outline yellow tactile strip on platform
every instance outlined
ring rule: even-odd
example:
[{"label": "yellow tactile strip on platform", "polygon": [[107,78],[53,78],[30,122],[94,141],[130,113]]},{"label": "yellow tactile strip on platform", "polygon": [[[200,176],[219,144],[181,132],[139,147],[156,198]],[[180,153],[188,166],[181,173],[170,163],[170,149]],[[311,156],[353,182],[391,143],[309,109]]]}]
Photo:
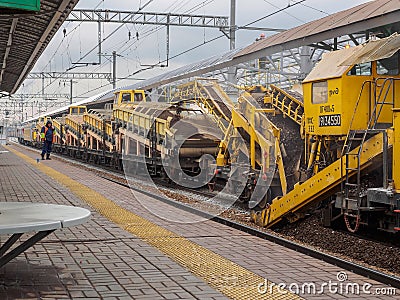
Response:
[{"label": "yellow tactile strip on platform", "polygon": [[[208,284],[228,297],[234,299],[302,299],[286,290],[278,289],[275,285],[270,288],[263,286],[260,293],[259,284],[263,284],[266,281],[260,276],[221,256],[187,239],[149,221],[121,207],[97,192],[61,173],[49,167],[42,163],[38,163],[33,159],[10,147],[6,147],[11,151],[47,175],[55,179],[62,185],[66,186],[72,192],[108,219],[127,231],[138,237],[147,243],[158,249],[169,257],[189,270],[195,275],[205,280]],[[268,292],[263,294],[263,290]]]}]

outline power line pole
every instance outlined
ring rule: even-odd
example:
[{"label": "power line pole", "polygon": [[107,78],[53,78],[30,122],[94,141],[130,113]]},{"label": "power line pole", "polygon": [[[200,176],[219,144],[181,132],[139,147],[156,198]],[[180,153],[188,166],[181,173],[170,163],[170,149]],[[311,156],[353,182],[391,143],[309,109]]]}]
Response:
[{"label": "power line pole", "polygon": [[[236,0],[231,0],[230,11],[230,23],[229,32],[230,50],[234,50],[235,48],[236,36]],[[236,67],[232,66],[228,68],[228,82],[229,82],[236,85],[237,84],[236,75]],[[229,87],[228,90],[228,94],[234,94],[235,90],[231,87]]]},{"label": "power line pole", "polygon": [[236,0],[231,0],[230,15],[230,32],[229,36],[230,40],[230,50],[231,50],[235,49],[236,33]]},{"label": "power line pole", "polygon": [[112,74],[112,81],[113,89],[117,88],[116,87],[116,68],[117,68],[116,64],[116,60],[117,54],[116,56],[116,51],[113,51],[112,54],[113,71]]},{"label": "power line pole", "polygon": [[99,60],[98,64],[101,64],[101,51],[102,53],[101,45],[102,41],[101,28],[101,23],[102,22],[98,21],[98,54]]}]

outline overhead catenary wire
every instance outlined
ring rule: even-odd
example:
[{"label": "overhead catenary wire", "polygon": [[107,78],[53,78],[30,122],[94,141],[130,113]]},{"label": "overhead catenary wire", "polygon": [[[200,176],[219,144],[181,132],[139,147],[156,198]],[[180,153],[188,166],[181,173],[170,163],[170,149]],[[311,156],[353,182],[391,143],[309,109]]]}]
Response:
[{"label": "overhead catenary wire", "polygon": [[[158,28],[153,28],[149,30],[143,35],[146,35],[147,38],[150,35],[147,33],[154,33],[163,28],[165,26],[158,26]],[[195,10],[199,9],[210,3],[211,3],[216,0],[207,0],[209,1],[204,1],[204,2],[198,5],[197,6]],[[124,43],[123,44],[121,47],[125,46],[129,41],[128,41]],[[179,1],[175,1],[174,3],[178,4]],[[160,62],[158,63],[161,63],[167,61],[165,60]],[[119,29],[122,26],[118,26],[120,27],[115,30],[115,31]],[[189,10],[194,11],[194,9],[192,8]],[[134,41],[131,43],[135,43],[138,41]],[[152,68],[155,66],[157,66],[157,64],[155,64]],[[109,36],[112,34],[113,34],[112,32]],[[96,47],[92,49],[96,49]],[[187,51],[183,52],[186,53]],[[104,38],[103,42],[105,40]],[[130,46],[129,44],[128,48]],[[113,47],[114,49],[116,48],[114,47]],[[97,67],[96,69],[98,69]]]},{"label": "overhead catenary wire", "polygon": [[[301,0],[292,4],[289,3],[288,6],[281,8],[276,11],[269,14],[263,17],[257,19],[243,26],[244,27],[248,26],[260,21],[269,17],[301,3],[307,1],[305,0]],[[170,60],[180,56],[196,49],[204,45],[219,39],[225,36],[226,35],[222,34],[209,40],[190,48],[170,57]],[[160,62],[151,66],[144,68],[146,69],[139,70],[129,74],[129,75],[125,77],[118,80],[116,81],[120,81],[128,78],[139,73],[150,69],[155,67],[161,63],[166,62],[166,60],[164,60]],[[101,86],[90,91],[93,91],[101,88],[105,86]],[[235,30],[246,29],[244,28],[238,28]],[[84,93],[80,95],[80,96],[84,95],[89,92]]]},{"label": "overhead catenary wire", "polygon": [[[305,23],[305,21],[299,18],[294,15],[289,13],[289,12],[284,11],[284,13],[303,23]],[[279,6],[276,5],[271,2],[272,1],[262,0],[265,2],[274,7],[279,9]]]},{"label": "overhead catenary wire", "polygon": [[307,5],[303,3],[300,4],[303,6],[309,8],[318,12],[322,13],[326,15],[330,15],[330,14],[322,10],[316,8],[309,5]]},{"label": "overhead catenary wire", "polygon": [[[64,34],[56,49],[48,61],[45,65],[41,70],[40,72],[44,72],[46,68],[50,65],[51,67],[51,63],[61,47],[62,46],[64,45],[64,41],[66,40],[68,36],[72,34],[71,38],[71,40],[76,30],[80,27],[83,22],[82,21],[72,29],[67,32],[64,32]],[[70,42],[69,42],[62,53],[58,55],[62,55],[69,50],[69,48]],[[100,0],[100,2],[96,5],[94,9],[98,8],[103,2],[104,4],[104,0]],[[45,86],[45,88],[52,84],[52,82],[49,83],[49,84]],[[28,83],[26,87],[28,87],[33,83]],[[72,61],[70,57],[69,56],[71,63]],[[69,53],[68,52],[68,57],[69,55]],[[66,72],[65,70],[64,74]]]},{"label": "overhead catenary wire", "polygon": [[[97,49],[97,45],[88,52],[77,61],[80,62],[96,49]],[[155,0],[148,0],[143,6],[139,7],[139,11],[143,9],[149,5],[150,3],[154,1]],[[208,0],[196,6],[200,7],[204,7],[207,4],[212,2],[215,0]],[[119,30],[121,26],[120,26],[105,38],[101,41],[103,42],[113,35],[115,32]],[[69,32],[65,35],[67,36],[77,29],[81,24],[83,22],[81,22],[76,26]],[[52,57],[52,58],[49,62],[45,67],[47,67],[57,52],[55,52]],[[178,7],[180,1],[175,1],[171,6],[175,3]],[[97,8],[104,1],[100,1],[100,3],[94,8]],[[61,47],[61,45],[63,41],[59,43]],[[69,47],[69,43],[68,42],[67,48]],[[193,11],[193,8],[189,9]],[[162,28],[162,26],[159,27]],[[69,55],[69,53],[66,54]],[[45,86],[48,87],[48,86],[49,85]],[[71,59],[70,60],[72,63]]]},{"label": "overhead catenary wire", "polygon": [[[225,37],[225,35],[221,34],[223,35],[218,36],[207,41],[190,48],[183,51],[175,55],[170,57],[169,59],[173,59],[187,53],[204,45],[214,41],[221,38]],[[157,66],[161,63],[166,62],[166,60],[164,60],[156,64],[152,65],[140,70],[138,70],[132,73],[125,77],[118,79],[117,82],[127,79],[132,76],[142,72],[145,71],[152,69]],[[89,91],[79,95],[80,96],[82,96],[88,93],[99,89],[107,85],[109,84],[107,84],[99,87],[97,87]]]},{"label": "overhead catenary wire", "polygon": [[249,26],[267,18],[285,10],[289,8],[297,5],[301,3],[307,1],[305,0],[301,0],[292,4],[289,3],[288,5],[276,11],[266,15],[251,22],[246,24],[244,26],[240,26],[243,27],[241,28]]},{"label": "overhead catenary wire", "polygon": [[[209,40],[185,50],[177,54],[170,57],[169,59],[171,60],[196,49],[202,46],[219,39],[224,37],[226,35],[222,34]],[[291,4],[272,13],[268,15],[258,19],[250,23],[245,25],[246,26],[250,25],[260,20],[276,14],[302,2],[306,1],[307,0],[302,0],[295,3]],[[141,72],[146,71],[153,68],[158,66],[161,62],[162,63],[167,61],[165,60],[153,65],[140,70],[138,70],[116,81],[119,81],[126,79]],[[97,87],[89,91],[79,95],[80,96],[82,96],[88,93],[99,89],[107,85],[108,84]],[[156,30],[160,30],[158,29],[152,29],[149,31]]]},{"label": "overhead catenary wire", "polygon": [[[142,32],[141,36],[145,36],[145,38],[149,38],[150,35],[166,27],[164,25],[160,25],[156,26],[151,25],[151,28],[149,30]],[[187,10],[182,12],[183,13],[190,13],[202,8],[207,5],[215,1],[216,0],[207,0]],[[118,49],[117,48],[117,52],[123,54],[125,50],[119,51],[122,47],[126,46],[127,50],[132,44],[138,42],[134,40],[132,40],[129,44],[129,40],[125,42],[124,42],[122,46]],[[179,1],[175,1],[175,2],[170,5],[170,6],[166,8],[167,11],[171,9],[174,9],[174,5],[175,6],[182,8],[182,1],[180,4]],[[115,50],[116,47],[111,47],[112,50]],[[144,41],[143,40],[142,38],[140,44]]]},{"label": "overhead catenary wire", "polygon": [[[103,42],[107,40],[109,38],[116,32],[125,25],[123,23],[120,25],[114,30],[104,38],[103,38],[101,42]],[[75,64],[80,62],[95,50],[98,48],[98,45],[97,45],[90,50],[75,63]],[[155,0],[149,0],[145,5],[139,8],[138,12],[145,8],[147,6],[152,2]]]},{"label": "overhead catenary wire", "polygon": [[[97,46],[93,48],[92,49],[92,50],[83,57],[81,57],[78,61],[78,62],[82,60],[85,57],[90,54],[93,50],[97,48]],[[155,0],[150,0],[140,9],[142,9]],[[119,29],[121,26],[118,27],[118,28],[107,37],[104,40],[103,38],[103,42],[105,40]],[[45,86],[44,88],[45,88],[49,87],[52,83],[51,81],[50,83]],[[99,1],[101,2],[95,7],[97,8],[103,1]],[[81,23],[74,28],[75,29],[83,22],[79,22]],[[51,59],[48,64],[46,66],[50,64],[51,63]],[[69,70],[67,69],[64,73],[65,73]],[[36,93],[38,94],[41,92]],[[61,42],[60,45],[62,44]],[[69,43],[68,46],[69,48]]]},{"label": "overhead catenary wire", "polygon": [[[209,40],[205,40],[201,43],[174,55],[168,59],[174,59],[180,56],[212,42],[225,36],[224,35],[220,35]],[[143,40],[142,38],[139,43],[138,41],[134,39],[131,42],[127,41],[119,43],[118,45],[114,45],[110,48],[115,50],[115,46],[117,46],[117,49],[122,49],[123,52],[130,51],[129,50],[132,45],[136,45],[136,50],[138,44],[142,44]],[[248,26],[255,23],[267,18],[284,10],[290,7],[292,7],[307,0],[302,0],[295,3],[289,5],[263,17],[253,21],[244,26]],[[214,0],[208,0],[202,2],[191,8],[187,11],[193,11],[197,5],[197,9],[203,7],[208,4],[214,2]],[[148,33],[146,36],[147,38],[151,34],[155,33],[160,30],[165,26],[160,26],[157,28],[153,28],[144,32]],[[129,78],[134,73],[129,73],[129,75],[117,80],[120,81]],[[163,60],[150,67],[152,68],[156,67],[161,63],[167,60]],[[108,84],[102,85],[90,91],[96,90],[107,85]],[[119,28],[118,28],[108,36],[113,35]],[[152,0],[146,2],[146,6],[150,4]],[[94,69],[98,69],[103,67],[99,65]],[[174,3],[179,4],[179,1],[175,1]],[[142,72],[149,69],[141,70],[139,71]],[[91,91],[83,93],[86,94]],[[145,34],[140,35],[145,36]],[[103,41],[107,40],[105,38]],[[96,46],[94,49],[98,48]],[[240,30],[241,28],[236,29]],[[87,53],[85,57],[88,55]],[[78,95],[80,96],[84,94]],[[83,57],[80,58],[83,59]]]},{"label": "overhead catenary wire", "polygon": [[[152,2],[150,1],[149,1],[145,4],[147,5],[145,5],[140,8],[142,9],[146,6]],[[123,44],[122,45],[121,47],[125,45],[127,43],[125,42],[119,44]],[[94,69],[96,70],[100,68],[102,67],[98,65],[97,68]],[[115,47],[110,48],[112,49],[114,48],[115,50]],[[178,1],[174,2],[177,3],[178,3]],[[112,32],[110,35],[113,34]],[[118,27],[117,30],[119,29]]]}]

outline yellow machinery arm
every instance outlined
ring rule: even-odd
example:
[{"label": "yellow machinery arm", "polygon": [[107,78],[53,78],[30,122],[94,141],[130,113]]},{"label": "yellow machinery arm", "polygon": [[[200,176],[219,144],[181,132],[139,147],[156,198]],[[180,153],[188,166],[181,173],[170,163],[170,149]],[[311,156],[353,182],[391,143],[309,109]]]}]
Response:
[{"label": "yellow machinery arm", "polygon": [[[250,161],[252,168],[256,169],[256,163],[262,167],[264,174],[269,168],[269,157],[271,153],[275,153],[275,158],[278,169],[283,194],[286,194],[287,189],[287,185],[281,152],[280,147],[280,132],[278,128],[264,116],[264,112],[271,110],[257,108],[256,103],[249,93],[242,93],[236,106],[229,97],[218,84],[216,80],[202,80],[198,80],[179,86],[179,92],[174,96],[180,99],[194,101],[203,112],[212,116],[214,120],[225,135],[220,145],[220,152],[217,158],[217,166],[229,164],[226,160],[227,146],[230,142],[231,137],[235,135],[235,128],[241,128],[250,136]],[[256,143],[261,147],[261,153],[256,157]]]},{"label": "yellow machinery arm", "polygon": [[[264,112],[270,110],[266,109],[259,109],[253,103],[251,95],[245,92],[238,99],[239,105],[232,110],[232,122],[235,128],[242,128],[250,135],[250,162],[252,167],[255,168],[256,161],[262,167],[264,172],[269,168],[269,158],[272,147],[275,157],[275,162],[278,168],[282,192],[285,195],[287,191],[287,185],[280,146],[280,130],[265,116]],[[258,158],[256,155],[256,151],[255,146],[256,142],[260,147],[262,152]]]},{"label": "yellow machinery arm", "polygon": [[[259,225],[269,227],[286,218],[291,220],[295,220],[302,215],[301,211],[316,200],[322,200],[321,196],[327,196],[335,192],[335,188],[340,184],[345,176],[346,161],[346,157],[344,156],[304,182],[296,184],[293,190],[280,198],[275,198],[269,207],[261,211],[252,211],[252,219]],[[383,133],[379,133],[368,140],[363,144],[360,159],[360,166],[361,170],[371,166],[374,158],[383,153]],[[388,138],[388,144],[390,148],[393,144],[393,127],[386,130]],[[356,168],[357,163],[355,155],[349,163],[349,167]],[[351,153],[357,153],[359,146],[351,151]]]}]

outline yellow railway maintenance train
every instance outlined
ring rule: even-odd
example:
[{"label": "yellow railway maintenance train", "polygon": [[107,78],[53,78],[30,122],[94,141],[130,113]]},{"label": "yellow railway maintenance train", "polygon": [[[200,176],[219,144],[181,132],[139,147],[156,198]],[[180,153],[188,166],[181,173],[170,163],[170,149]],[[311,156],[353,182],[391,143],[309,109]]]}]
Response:
[{"label": "yellow railway maintenance train", "polygon": [[[396,34],[386,38],[324,54],[321,60],[303,82],[303,95],[283,90],[276,86],[262,87],[246,87],[235,104],[214,79],[200,79],[178,86],[170,103],[146,102],[145,92],[140,90],[122,90],[116,93],[113,105],[87,111],[84,107],[71,107],[69,115],[53,120],[58,132],[58,150],[89,161],[109,164],[120,169],[126,160],[125,172],[134,173],[148,169],[151,174],[174,179],[191,178],[204,174],[203,183],[212,186],[217,180],[226,180],[226,190],[249,203],[253,220],[260,225],[270,227],[282,221],[296,221],[318,206],[323,208],[323,221],[327,226],[336,220],[343,220],[350,231],[357,231],[360,226],[370,226],[390,232],[400,232],[400,98],[400,86],[399,61],[400,37]],[[188,135],[178,129],[178,124],[190,131]],[[32,134],[31,141],[21,138],[26,143],[36,143]]]},{"label": "yellow railway maintenance train", "polygon": [[[253,211],[252,216],[255,221],[264,226],[271,226],[284,219],[292,221],[302,217],[310,208],[325,200],[324,220],[326,225],[338,218],[343,217],[348,230],[354,232],[362,225],[369,225],[382,230],[393,232],[399,231],[400,186],[399,125],[400,100],[398,96],[400,89],[399,58],[400,36],[396,34],[388,38],[369,42],[365,44],[324,54],[323,58],[303,81],[303,114],[301,123],[304,139],[305,174],[288,193],[274,199],[271,204],[261,211]],[[271,97],[265,101],[293,120],[299,120],[297,115],[301,101],[272,86]]]}]

